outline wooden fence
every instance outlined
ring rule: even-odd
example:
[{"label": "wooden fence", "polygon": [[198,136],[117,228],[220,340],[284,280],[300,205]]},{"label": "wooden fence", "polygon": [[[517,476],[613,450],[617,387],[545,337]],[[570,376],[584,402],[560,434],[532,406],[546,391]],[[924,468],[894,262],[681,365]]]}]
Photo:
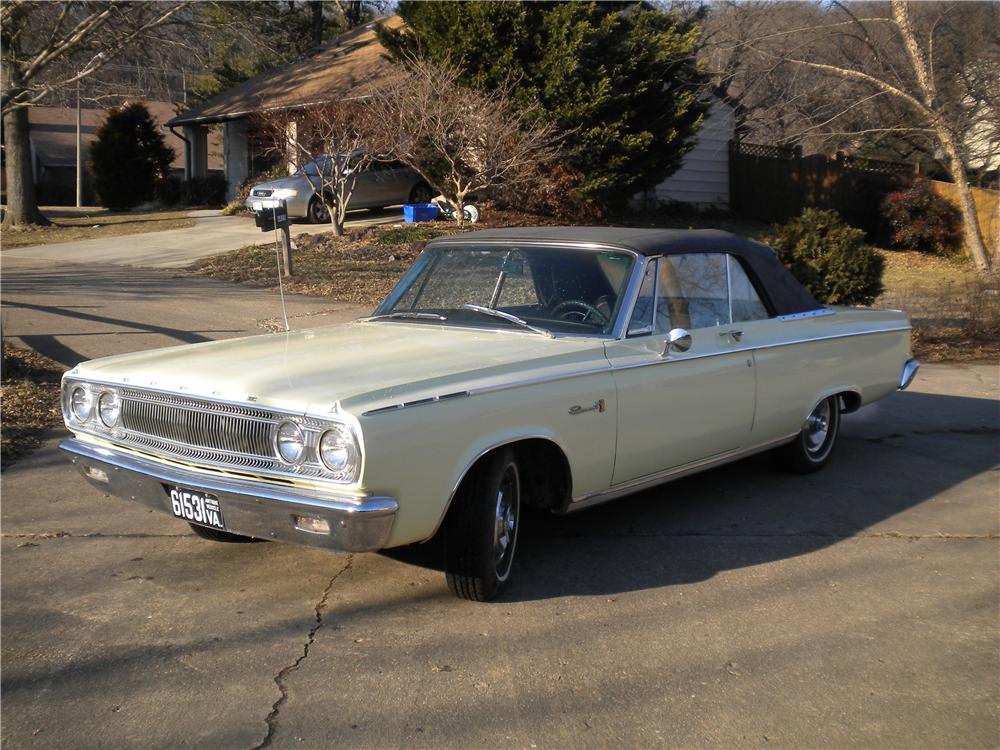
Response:
[{"label": "wooden fence", "polygon": [[[984,240],[994,257],[1000,257],[1000,212],[1000,191],[973,187],[972,191],[981,230]],[[939,195],[947,199],[959,208],[955,184],[936,180],[931,182],[932,189]]]},{"label": "wooden fence", "polygon": [[737,142],[730,142],[730,202],[734,211],[746,216],[772,222],[782,222],[797,215],[805,208],[835,209],[851,225],[864,229],[871,239],[877,239],[884,230],[878,207],[886,194],[912,183],[916,173],[913,165],[842,155],[831,157],[823,155],[802,156],[801,148]]}]

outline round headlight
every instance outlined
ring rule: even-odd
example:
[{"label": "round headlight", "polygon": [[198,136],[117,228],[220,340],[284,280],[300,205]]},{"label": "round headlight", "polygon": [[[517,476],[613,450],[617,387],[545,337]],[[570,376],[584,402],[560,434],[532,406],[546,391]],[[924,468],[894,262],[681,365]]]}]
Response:
[{"label": "round headlight", "polygon": [[324,466],[334,474],[338,480],[354,481],[359,467],[360,450],[353,432],[345,425],[337,425],[323,433],[319,445],[319,455]]},{"label": "round headlight", "polygon": [[72,390],[70,398],[70,407],[73,417],[80,422],[86,422],[90,417],[92,413],[93,403],[93,396],[90,391],[78,385]]},{"label": "round headlight", "polygon": [[105,391],[100,396],[98,400],[98,412],[101,422],[108,427],[114,427],[117,423],[119,419],[121,411],[121,402],[117,393],[110,391]]},{"label": "round headlight", "polygon": [[276,436],[276,450],[280,459],[291,464],[298,463],[302,457],[305,447],[305,436],[301,427],[294,422],[286,421],[279,425]]}]

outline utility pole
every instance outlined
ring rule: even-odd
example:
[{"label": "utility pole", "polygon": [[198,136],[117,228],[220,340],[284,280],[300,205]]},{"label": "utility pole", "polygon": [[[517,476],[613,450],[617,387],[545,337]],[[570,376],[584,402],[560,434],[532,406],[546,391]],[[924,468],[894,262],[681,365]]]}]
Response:
[{"label": "utility pole", "polygon": [[88,72],[95,63],[105,57],[105,53],[102,51],[97,53],[77,75],[76,86],[76,207],[82,207],[83,158],[82,153],[82,132],[81,109],[81,79]]},{"label": "utility pole", "polygon": [[76,207],[82,207],[82,138],[81,115],[81,84],[79,78],[76,83],[76,190]]}]

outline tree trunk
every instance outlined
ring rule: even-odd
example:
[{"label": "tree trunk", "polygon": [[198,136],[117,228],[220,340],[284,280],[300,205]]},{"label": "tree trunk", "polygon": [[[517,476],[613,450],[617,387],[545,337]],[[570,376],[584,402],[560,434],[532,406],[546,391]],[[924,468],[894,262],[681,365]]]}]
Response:
[{"label": "tree trunk", "polygon": [[341,237],[345,235],[344,226],[344,213],[338,204],[328,206],[328,210],[332,229],[334,236]]},{"label": "tree trunk", "polygon": [[938,136],[948,157],[950,171],[956,187],[962,216],[964,242],[979,272],[989,271],[991,258],[985,246],[979,222],[977,209],[965,171],[965,167],[951,134],[945,127],[938,127]]},{"label": "tree trunk", "polygon": [[6,148],[7,204],[2,226],[6,227],[32,225],[46,226],[52,224],[38,210],[34,178],[32,170],[28,115],[27,108],[18,107],[11,110],[3,116],[3,120]]}]

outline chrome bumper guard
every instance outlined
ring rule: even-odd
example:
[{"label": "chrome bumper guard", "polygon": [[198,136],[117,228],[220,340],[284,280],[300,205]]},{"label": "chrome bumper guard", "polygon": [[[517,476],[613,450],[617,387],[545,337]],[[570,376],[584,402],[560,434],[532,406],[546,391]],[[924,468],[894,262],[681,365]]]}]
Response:
[{"label": "chrome bumper guard", "polygon": [[905,390],[912,382],[918,371],[921,363],[915,359],[909,359],[904,365],[902,371],[898,388],[900,390]]},{"label": "chrome bumper guard", "polygon": [[[220,479],[164,465],[70,438],[60,444],[84,477],[98,489],[126,500],[130,500],[172,516],[168,487],[179,486],[215,494],[221,503],[227,531],[257,538],[332,550],[358,552],[382,549],[389,536],[398,504],[394,499],[381,497],[354,498],[350,497],[327,497],[294,488],[274,487],[255,482],[230,478]],[[329,524],[329,534],[303,530],[296,525],[296,516],[323,519]]]}]

